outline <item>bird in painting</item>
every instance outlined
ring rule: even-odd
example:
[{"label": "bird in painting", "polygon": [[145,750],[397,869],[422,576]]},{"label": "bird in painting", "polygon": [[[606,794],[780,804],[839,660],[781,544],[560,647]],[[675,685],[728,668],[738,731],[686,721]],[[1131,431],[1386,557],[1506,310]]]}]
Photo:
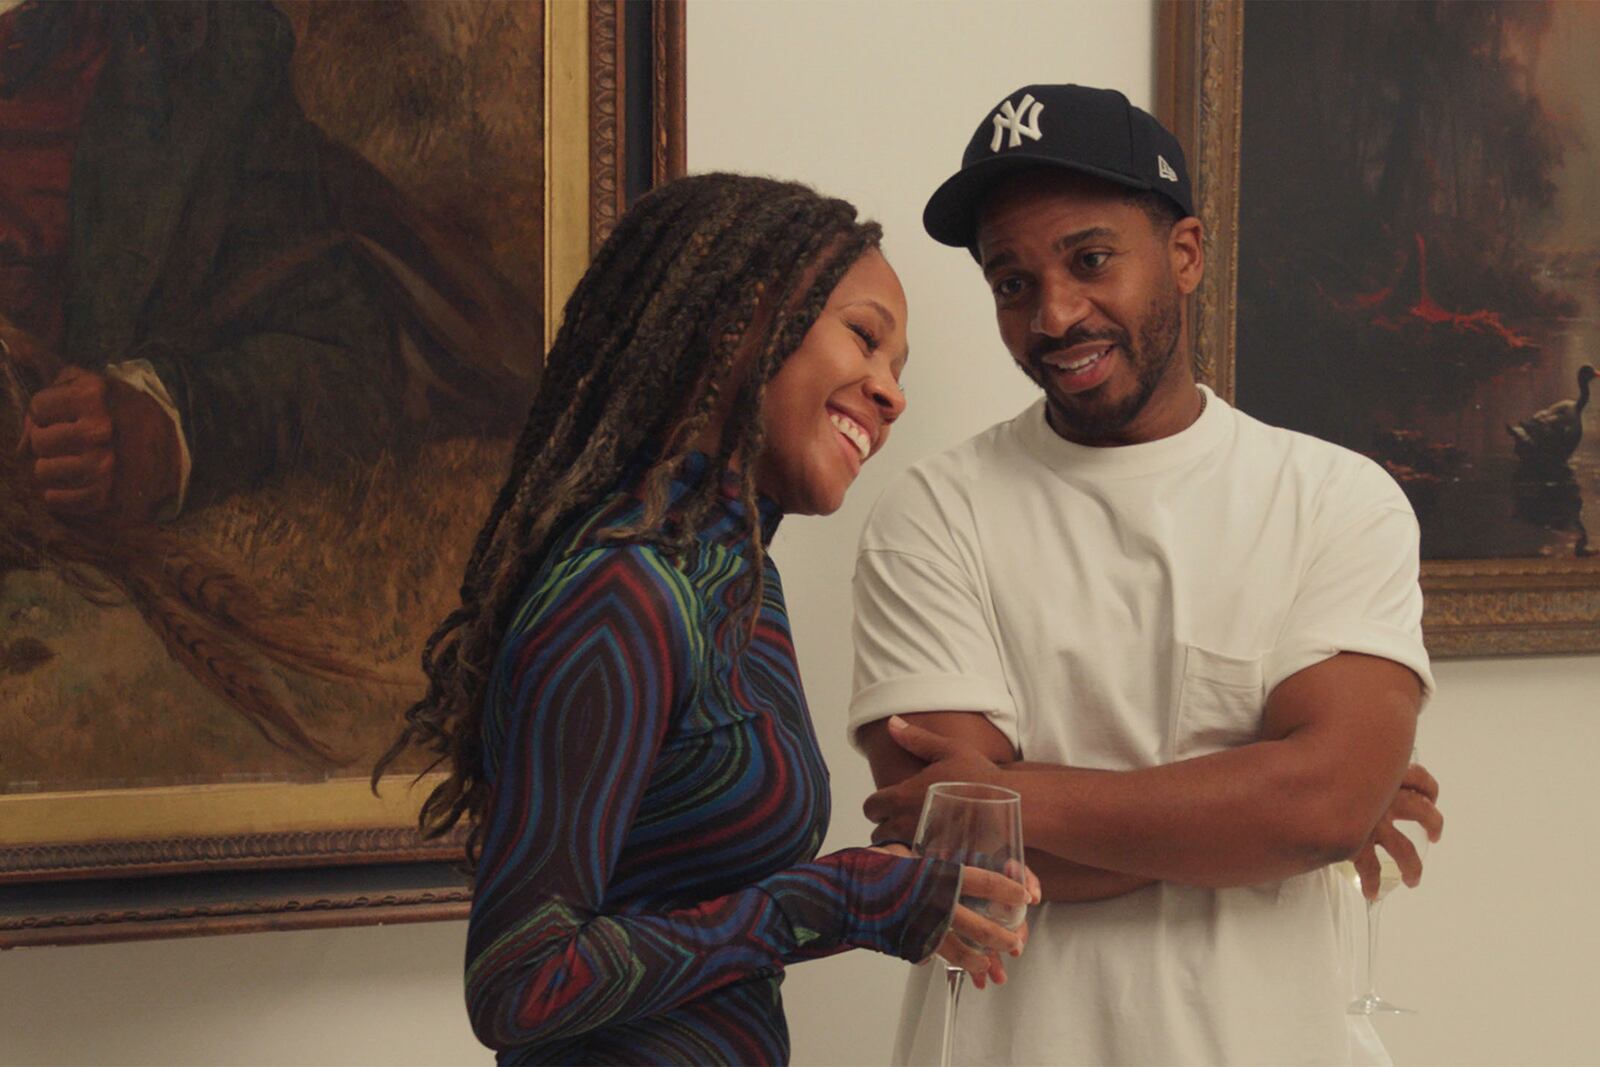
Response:
[{"label": "bird in painting", "polygon": [[1582,439],[1582,414],[1589,400],[1591,382],[1599,373],[1593,365],[1585,364],[1577,371],[1578,391],[1577,399],[1563,399],[1515,424],[1507,423],[1505,428],[1513,441],[1515,452],[1525,464],[1563,464],[1574,454]]}]

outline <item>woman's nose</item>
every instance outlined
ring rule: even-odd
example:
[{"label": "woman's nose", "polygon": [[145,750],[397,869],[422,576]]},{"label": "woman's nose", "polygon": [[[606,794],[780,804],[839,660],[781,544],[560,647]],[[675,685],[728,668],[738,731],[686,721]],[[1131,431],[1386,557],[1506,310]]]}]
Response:
[{"label": "woman's nose", "polygon": [[879,374],[871,376],[868,383],[869,395],[879,410],[885,423],[893,423],[904,411],[907,404],[905,393],[899,382],[891,376]]}]

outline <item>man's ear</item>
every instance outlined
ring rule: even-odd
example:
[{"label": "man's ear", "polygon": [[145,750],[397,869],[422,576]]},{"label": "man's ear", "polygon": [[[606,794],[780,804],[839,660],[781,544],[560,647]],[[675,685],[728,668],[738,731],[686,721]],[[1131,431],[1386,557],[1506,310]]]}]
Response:
[{"label": "man's ear", "polygon": [[1204,269],[1203,226],[1198,218],[1191,216],[1179,221],[1172,226],[1168,239],[1168,251],[1173,272],[1180,292],[1186,296],[1198,289]]}]

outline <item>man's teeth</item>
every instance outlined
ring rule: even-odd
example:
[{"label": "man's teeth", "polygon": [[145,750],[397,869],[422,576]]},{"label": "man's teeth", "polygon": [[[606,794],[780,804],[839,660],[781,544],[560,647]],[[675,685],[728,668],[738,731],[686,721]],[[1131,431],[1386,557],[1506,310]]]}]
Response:
[{"label": "man's teeth", "polygon": [[1067,363],[1063,357],[1047,357],[1042,361],[1049,367],[1071,373],[1081,371],[1109,354],[1110,350],[1109,347]]},{"label": "man's teeth", "polygon": [[866,430],[853,420],[837,414],[830,413],[830,420],[832,425],[843,434],[855,445],[863,461],[867,458],[871,450],[871,439]]}]

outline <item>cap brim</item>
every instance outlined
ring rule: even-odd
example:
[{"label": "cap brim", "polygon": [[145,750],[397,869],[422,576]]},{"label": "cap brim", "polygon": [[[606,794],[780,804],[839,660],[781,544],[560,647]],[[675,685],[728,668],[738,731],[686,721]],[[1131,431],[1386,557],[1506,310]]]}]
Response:
[{"label": "cap brim", "polygon": [[1007,176],[1020,171],[1039,168],[1067,170],[1094,176],[1131,189],[1146,191],[1155,188],[1146,181],[1091,166],[1067,162],[1055,157],[1009,152],[968,165],[945,181],[930,197],[923,212],[924,229],[934,240],[953,247],[968,248],[974,241],[978,210],[989,189]]}]

